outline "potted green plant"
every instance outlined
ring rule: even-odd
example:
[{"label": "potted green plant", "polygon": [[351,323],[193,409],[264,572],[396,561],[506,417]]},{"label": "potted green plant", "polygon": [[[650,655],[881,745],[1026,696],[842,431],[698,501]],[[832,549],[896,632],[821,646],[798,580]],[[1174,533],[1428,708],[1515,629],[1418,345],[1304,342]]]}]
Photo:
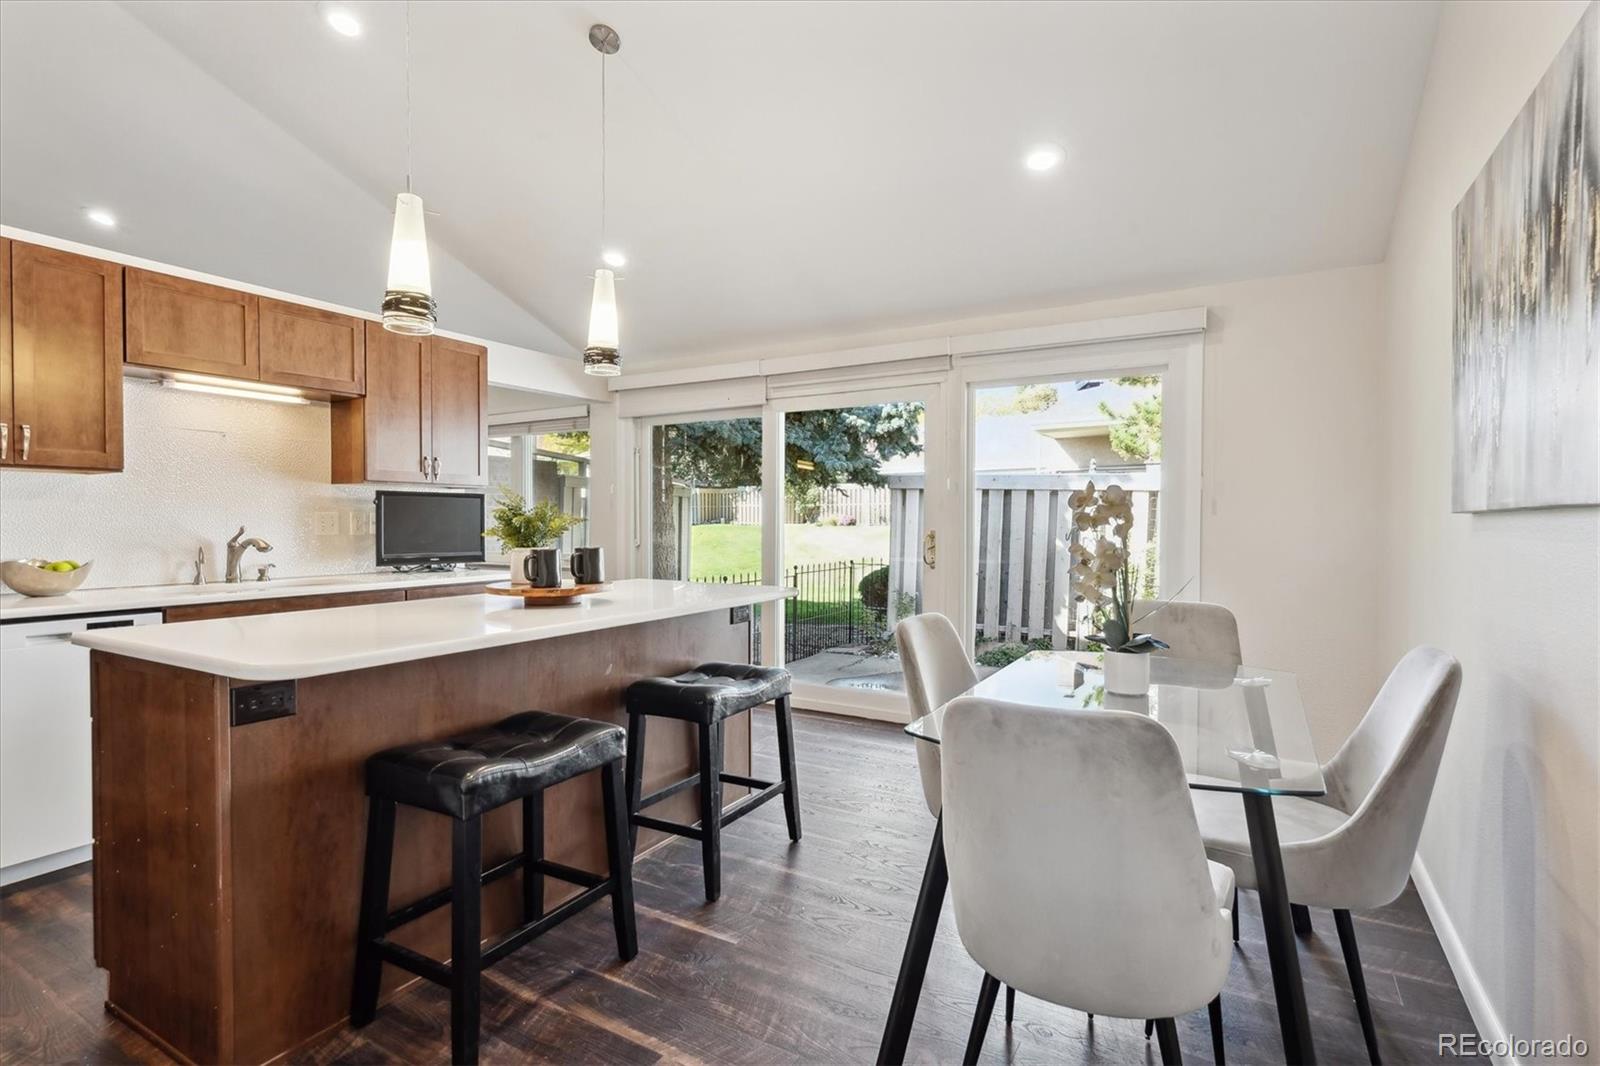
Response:
[{"label": "potted green plant", "polygon": [[549,547],[570,530],[584,521],[581,517],[563,512],[553,501],[543,500],[529,506],[522,495],[500,486],[499,501],[490,513],[492,524],[482,535],[498,538],[509,564],[509,577],[513,585],[528,585],[524,569],[524,561],[532,549]]},{"label": "potted green plant", "polygon": [[1134,632],[1137,621],[1132,615],[1138,581],[1128,544],[1134,516],[1129,491],[1114,484],[1098,491],[1092,481],[1068,498],[1072,525],[1079,535],[1069,549],[1073,600],[1090,604],[1101,631],[1089,639],[1103,648],[1106,690],[1119,695],[1143,695],[1149,690],[1149,653],[1169,647],[1152,634]]}]

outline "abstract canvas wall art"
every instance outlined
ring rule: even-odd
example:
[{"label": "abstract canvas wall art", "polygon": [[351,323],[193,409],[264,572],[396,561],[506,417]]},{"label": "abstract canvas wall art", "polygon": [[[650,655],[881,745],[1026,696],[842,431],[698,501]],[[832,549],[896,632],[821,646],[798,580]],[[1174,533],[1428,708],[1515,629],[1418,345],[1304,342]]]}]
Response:
[{"label": "abstract canvas wall art", "polygon": [[1600,503],[1600,9],[1590,7],[1454,212],[1454,431],[1453,510],[1457,512]]}]

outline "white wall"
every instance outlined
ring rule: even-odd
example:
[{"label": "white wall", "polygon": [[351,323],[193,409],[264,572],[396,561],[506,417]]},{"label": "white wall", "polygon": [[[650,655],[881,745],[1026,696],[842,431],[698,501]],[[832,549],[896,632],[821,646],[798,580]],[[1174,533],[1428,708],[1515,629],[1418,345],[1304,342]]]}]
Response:
[{"label": "white wall", "polygon": [[[372,513],[373,487],[330,485],[329,407],[325,403],[299,406],[170,390],[151,380],[128,378],[124,389],[125,467],[123,473],[79,474],[0,469],[0,556],[94,559],[85,588],[188,581],[198,545],[206,545],[208,579],[222,580],[225,542],[242,523],[275,547],[259,561],[276,563],[275,576],[344,573],[373,568],[375,545],[371,533],[350,534],[351,518]],[[340,532],[333,535],[314,535],[313,518],[318,512],[336,514]]]},{"label": "white wall", "polygon": [[1447,648],[1463,661],[1464,686],[1421,847],[1422,862],[1437,894],[1435,924],[1447,923],[1460,938],[1455,968],[1481,1027],[1528,1036],[1580,1035],[1600,1055],[1600,614],[1600,508],[1451,515],[1452,208],[1474,179],[1576,23],[1585,3],[1456,3],[1444,11],[1388,259],[1388,356],[1379,379],[1388,473],[1384,529],[1386,594],[1378,597],[1381,659],[1392,660],[1419,642]]},{"label": "white wall", "polygon": [[[991,316],[844,339],[841,349],[1203,306],[1210,310],[1206,331],[1201,556],[1205,598],[1227,604],[1237,612],[1247,660],[1299,672],[1319,751],[1330,755],[1362,715],[1383,677],[1375,656],[1379,591],[1375,575],[1384,453],[1375,427],[1376,381],[1382,348],[1382,267],[1370,266],[1220,285],[1001,316]],[[798,354],[793,348],[777,353],[729,353],[716,361],[743,364],[758,354]],[[631,372],[667,370],[668,364],[641,364]]]}]

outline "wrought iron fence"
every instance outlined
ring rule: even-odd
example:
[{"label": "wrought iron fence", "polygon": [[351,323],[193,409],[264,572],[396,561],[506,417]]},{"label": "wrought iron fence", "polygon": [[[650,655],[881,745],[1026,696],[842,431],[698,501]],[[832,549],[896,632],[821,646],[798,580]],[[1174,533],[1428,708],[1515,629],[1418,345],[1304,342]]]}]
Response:
[{"label": "wrought iron fence", "polygon": [[[782,571],[783,584],[798,589],[798,596],[788,602],[785,637],[785,662],[798,661],[828,649],[860,646],[886,641],[889,631],[886,603],[887,572],[884,576],[884,595],[872,597],[886,606],[869,605],[863,598],[860,587],[863,577],[887,567],[886,561],[862,559],[791,567]],[[753,585],[762,583],[760,573],[725,574],[707,580],[717,583]],[[759,643],[760,625],[757,621],[756,638]]]}]

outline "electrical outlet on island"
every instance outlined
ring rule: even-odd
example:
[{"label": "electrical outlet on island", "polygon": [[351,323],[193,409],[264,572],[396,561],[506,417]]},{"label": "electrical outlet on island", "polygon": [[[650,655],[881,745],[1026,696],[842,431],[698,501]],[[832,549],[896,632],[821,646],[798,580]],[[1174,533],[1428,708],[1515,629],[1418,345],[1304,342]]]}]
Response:
[{"label": "electrical outlet on island", "polygon": [[317,536],[337,535],[339,531],[338,512],[320,511],[314,514],[313,521],[313,531]]}]

